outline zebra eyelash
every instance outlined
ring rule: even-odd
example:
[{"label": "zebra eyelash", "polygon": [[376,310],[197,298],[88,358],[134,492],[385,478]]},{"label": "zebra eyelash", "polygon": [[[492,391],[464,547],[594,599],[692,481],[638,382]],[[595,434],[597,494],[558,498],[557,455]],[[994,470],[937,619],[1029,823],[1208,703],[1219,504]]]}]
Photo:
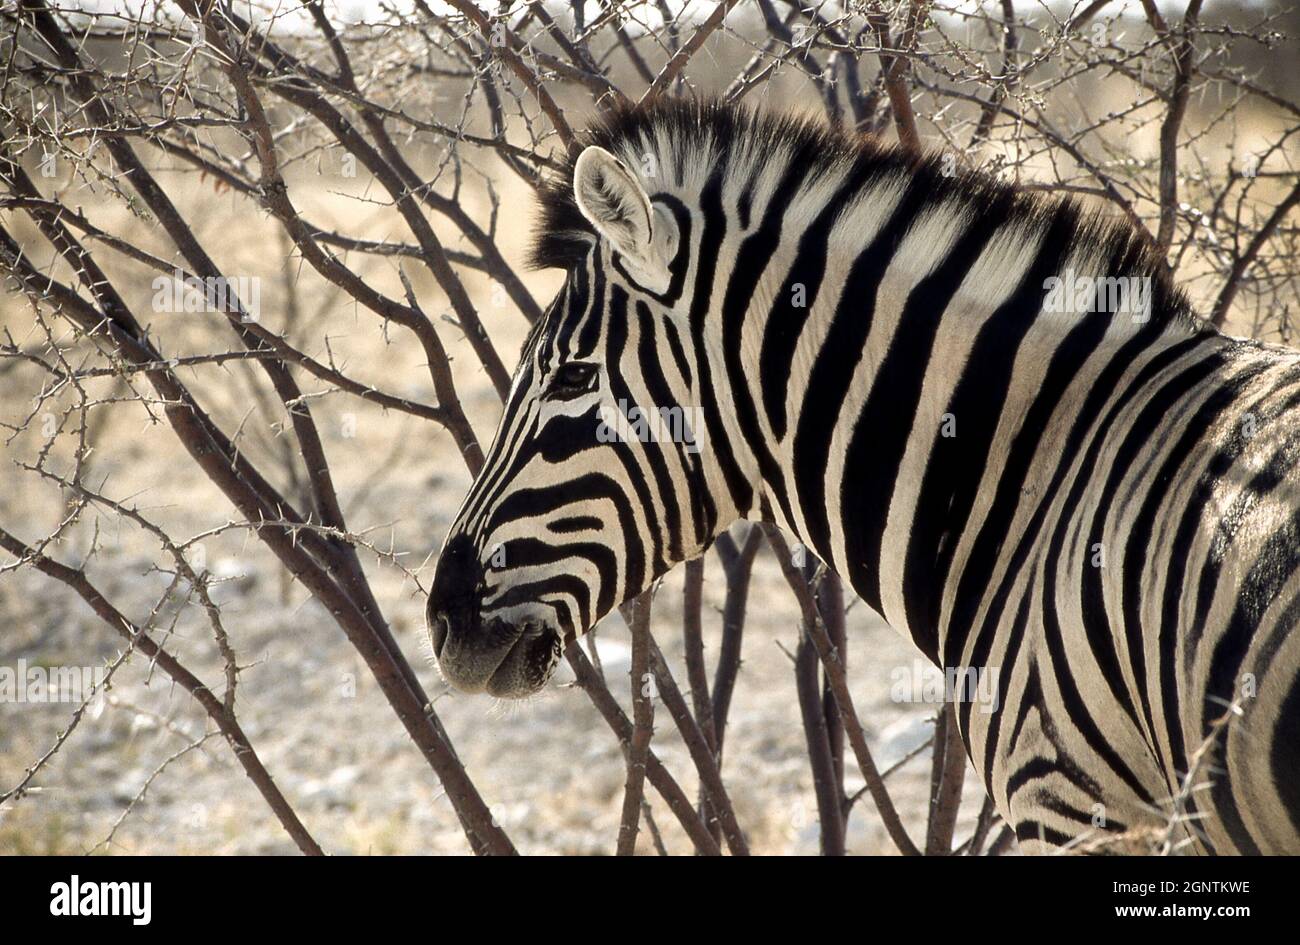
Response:
[{"label": "zebra eyelash", "polygon": [[544,387],[543,395],[551,399],[572,399],[594,391],[598,385],[600,370],[597,364],[590,362],[571,361],[559,365],[552,371]]}]

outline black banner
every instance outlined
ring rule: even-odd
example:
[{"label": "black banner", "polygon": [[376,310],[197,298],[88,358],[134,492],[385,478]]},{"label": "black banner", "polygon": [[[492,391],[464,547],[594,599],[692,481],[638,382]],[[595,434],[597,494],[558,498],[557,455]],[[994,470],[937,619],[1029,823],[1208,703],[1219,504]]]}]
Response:
[{"label": "black banner", "polygon": [[[941,862],[875,857],[824,869],[806,862],[792,875],[774,862],[755,875],[733,865],[734,882],[752,883],[770,870],[771,895],[731,886],[713,909],[688,893],[674,894],[666,883],[652,893],[627,882],[643,874],[588,874],[591,862],[545,865],[545,900],[561,896],[556,880],[571,871],[574,920],[584,920],[592,908],[609,908],[626,917],[653,914],[658,921],[691,918],[713,911],[729,926],[821,898],[864,931],[901,923],[918,932],[950,930],[954,919],[970,922],[973,931],[1024,927],[1036,930],[1203,924],[1219,934],[1258,920],[1286,920],[1298,914],[1291,859],[1005,858]],[[539,877],[528,864],[503,866],[465,859],[332,858],[328,860],[201,858],[9,858],[0,861],[0,894],[8,929],[92,933],[101,926],[129,936],[161,930],[231,929],[254,924],[260,931],[335,932],[354,923],[372,927],[377,920],[442,923],[438,917],[487,909],[495,934],[514,917],[536,929],[541,886],[526,883]],[[692,880],[680,865],[660,875],[665,881]]]}]

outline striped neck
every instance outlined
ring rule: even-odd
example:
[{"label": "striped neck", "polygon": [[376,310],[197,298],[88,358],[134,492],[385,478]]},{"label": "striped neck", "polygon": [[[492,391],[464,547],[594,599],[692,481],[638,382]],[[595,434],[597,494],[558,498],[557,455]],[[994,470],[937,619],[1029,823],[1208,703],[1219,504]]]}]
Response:
[{"label": "striped neck", "polygon": [[729,398],[724,424],[750,488],[736,503],[789,529],[850,582],[862,597],[936,659],[943,627],[987,555],[995,558],[1016,525],[1021,493],[1051,479],[1052,452],[1097,404],[1089,392],[1121,383],[1164,350],[1213,342],[1218,336],[1195,320],[1137,242],[1084,217],[1070,204],[1046,205],[1005,188],[969,193],[946,190],[929,165],[908,174],[846,173],[810,183],[793,162],[779,175],[761,172],[726,211],[727,174],[719,172],[698,199],[705,227],[725,231],[705,334]]}]

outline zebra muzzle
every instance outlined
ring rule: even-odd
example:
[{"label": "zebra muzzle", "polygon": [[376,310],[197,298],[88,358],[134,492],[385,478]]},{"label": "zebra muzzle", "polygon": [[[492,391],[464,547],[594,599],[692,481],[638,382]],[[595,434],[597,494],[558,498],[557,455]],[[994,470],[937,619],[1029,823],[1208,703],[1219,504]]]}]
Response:
[{"label": "zebra muzzle", "polygon": [[515,698],[532,694],[544,685],[564,649],[560,635],[546,620],[535,618],[518,619],[484,618],[482,607],[484,571],[472,542],[463,535],[449,540],[439,560],[427,607],[426,615],[431,644],[444,679],[455,688],[468,693],[487,692],[498,697]]},{"label": "zebra muzzle", "polygon": [[431,625],[431,634],[440,669],[447,682],[457,689],[469,693],[484,692],[502,698],[516,698],[531,695],[544,686],[562,652],[560,636],[544,624],[530,621],[517,626],[505,621],[493,619],[476,626],[456,626],[440,614],[437,622]]}]

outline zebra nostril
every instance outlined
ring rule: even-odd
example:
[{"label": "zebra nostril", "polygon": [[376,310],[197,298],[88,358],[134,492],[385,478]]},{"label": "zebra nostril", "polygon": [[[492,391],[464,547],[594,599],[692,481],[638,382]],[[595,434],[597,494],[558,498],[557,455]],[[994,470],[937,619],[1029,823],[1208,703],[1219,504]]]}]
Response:
[{"label": "zebra nostril", "polygon": [[426,623],[435,654],[439,659],[454,626],[457,638],[476,622],[479,603],[482,597],[483,573],[474,544],[465,535],[458,535],[446,543],[438,562],[426,606]]},{"label": "zebra nostril", "polygon": [[449,625],[447,615],[439,613],[433,616],[430,626],[431,641],[435,657],[440,658],[448,635]]}]

